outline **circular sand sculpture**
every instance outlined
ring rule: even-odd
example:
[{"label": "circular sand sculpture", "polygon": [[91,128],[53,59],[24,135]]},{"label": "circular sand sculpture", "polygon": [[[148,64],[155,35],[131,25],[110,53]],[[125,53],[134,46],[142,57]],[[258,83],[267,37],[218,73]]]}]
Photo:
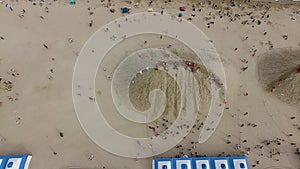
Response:
[{"label": "circular sand sculpture", "polygon": [[[176,74],[180,73],[180,67],[188,70],[184,59],[198,64],[192,73],[199,87],[200,99],[199,105],[201,108],[198,113],[197,124],[204,122],[208,112],[209,105],[211,101],[211,92],[210,83],[208,79],[208,73],[198,56],[187,46],[175,39],[165,36],[160,39],[160,35],[145,33],[127,38],[116,45],[106,54],[99,66],[95,83],[96,91],[102,94],[97,94],[96,100],[105,119],[114,129],[123,134],[135,138],[145,138],[154,136],[158,134],[161,137],[165,137],[168,132],[162,133],[174,123],[179,113],[181,105],[181,96],[177,80],[169,75],[169,70]],[[138,114],[150,108],[151,96],[157,91],[163,93],[166,97],[165,107],[163,113],[156,119],[152,121],[149,118],[147,123],[134,123],[121,113],[119,108],[118,99],[125,100],[126,92],[122,92],[121,97],[117,97],[113,94],[116,88],[120,88],[113,81],[123,84],[121,86],[129,87],[129,97],[130,101],[127,105],[133,109]],[[144,65],[145,68],[141,68],[140,71],[136,71],[132,73],[127,73],[137,68],[133,65]],[[164,61],[167,71],[163,69],[163,65],[158,62],[153,66],[153,60]],[[154,107],[159,107],[157,104],[161,103],[163,98],[156,97]],[[126,75],[119,78],[115,78],[118,71]],[[132,78],[132,82],[124,83],[124,77]],[[145,39],[149,42],[145,45],[141,45],[140,41],[144,41]],[[112,93],[112,97],[108,97],[109,93],[104,93],[110,89]],[[109,81],[106,75],[112,76],[111,81]],[[158,65],[157,69],[149,68]],[[130,59],[133,55],[138,59]],[[172,48],[168,48],[169,44],[172,44]],[[150,117],[152,114],[145,114]],[[155,125],[155,130],[152,129]],[[108,72],[114,72],[113,74]],[[108,82],[106,85],[104,82]],[[115,109],[110,108],[115,107]]]},{"label": "circular sand sculpture", "polygon": [[[73,78],[73,100],[76,113],[82,127],[89,137],[98,145],[109,152],[122,156],[132,158],[145,158],[160,154],[169,150],[182,140],[190,131],[192,127],[187,127],[183,129],[177,126],[191,126],[195,123],[200,107],[200,98],[199,87],[199,80],[193,72],[196,63],[187,58],[183,60],[178,59],[178,54],[161,48],[161,46],[154,48],[142,49],[147,47],[147,41],[139,43],[140,49],[131,51],[126,48],[112,57],[108,57],[109,53],[114,53],[113,50],[115,46],[128,38],[132,38],[138,35],[147,34],[151,33],[173,38],[189,47],[207,70],[207,78],[210,84],[211,104],[204,126],[205,129],[210,128],[213,130],[202,130],[199,135],[199,142],[203,143],[212,135],[218,125],[222,115],[224,107],[225,91],[225,76],[222,64],[216,51],[205,35],[198,29],[190,23],[184,20],[180,21],[175,17],[153,13],[139,13],[120,18],[106,25],[95,33],[87,42],[80,53],[75,66]],[[128,126],[123,124],[140,125],[146,123],[152,122],[164,114],[166,107],[168,107],[169,99],[168,93],[164,88],[165,85],[171,85],[178,91],[175,98],[179,97],[178,113],[171,126],[160,134],[155,136],[142,137],[128,136],[121,130],[129,130]],[[162,88],[153,88],[144,92],[143,97],[148,96],[148,105],[139,108],[135,102],[136,95],[131,91],[135,88],[134,84],[143,84],[141,79],[150,77],[156,74],[165,74],[165,79],[169,79],[162,83]],[[119,118],[126,122],[121,124],[119,121],[114,121],[115,124],[110,123],[109,112],[119,112]],[[174,69],[167,69],[169,63],[174,63],[176,60],[181,65]],[[111,60],[110,64],[102,64],[107,60]],[[173,133],[164,138],[169,133]]]},{"label": "circular sand sculpture", "polygon": [[[156,68],[157,63],[161,61],[162,57],[160,56],[169,55],[171,56],[166,59],[175,61],[177,59],[170,57],[173,56],[169,53],[160,49],[144,49],[134,53],[126,58],[119,66],[117,70],[115,71],[112,82],[112,93],[115,105],[120,113],[122,115],[129,120],[139,123],[147,123],[151,122],[155,120],[162,115],[165,108],[166,102],[166,97],[164,93],[160,89],[152,90],[149,96],[149,100],[151,104],[150,108],[142,112],[135,109],[135,106],[133,106],[129,97],[129,85],[134,83],[134,79],[138,74],[142,75],[143,72],[151,68],[153,69]],[[171,71],[172,69],[168,72],[175,80],[175,74],[178,71]],[[182,86],[179,91],[183,91]],[[142,100],[148,100],[147,98]],[[199,102],[199,99],[196,100]]]},{"label": "circular sand sculpture", "polygon": [[264,89],[270,92],[282,101],[294,106],[300,108],[300,75],[299,71],[300,65],[300,48],[283,48],[281,49],[275,49],[262,55],[260,58],[258,65],[258,69],[259,79]]}]

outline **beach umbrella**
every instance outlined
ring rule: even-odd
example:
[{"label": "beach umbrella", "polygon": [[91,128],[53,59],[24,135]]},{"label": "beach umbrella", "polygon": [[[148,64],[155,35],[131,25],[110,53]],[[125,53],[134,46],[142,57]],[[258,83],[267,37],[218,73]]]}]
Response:
[{"label": "beach umbrella", "polygon": [[129,7],[123,7],[122,9],[121,7],[122,13],[129,13],[130,9]]},{"label": "beach umbrella", "polygon": [[148,12],[153,12],[153,8],[151,7],[149,7],[148,10]]},{"label": "beach umbrella", "polygon": [[70,4],[73,5],[77,2],[74,0],[70,0]]},{"label": "beach umbrella", "polygon": [[180,13],[179,12],[178,17],[182,17],[183,15],[184,14]]}]

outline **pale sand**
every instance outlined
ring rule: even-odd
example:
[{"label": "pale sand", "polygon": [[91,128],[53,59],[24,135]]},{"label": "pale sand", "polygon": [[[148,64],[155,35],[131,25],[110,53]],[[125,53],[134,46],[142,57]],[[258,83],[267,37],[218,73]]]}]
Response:
[{"label": "pale sand", "polygon": [[[95,168],[104,165],[108,168],[151,168],[151,159],[137,160],[118,157],[107,152],[100,148],[91,141],[83,131],[76,117],[72,102],[71,85],[73,69],[76,59],[76,55],[93,32],[110,21],[122,15],[118,12],[112,14],[105,8],[95,3],[78,2],[75,6],[70,6],[66,3],[56,2],[48,6],[50,13],[44,13],[44,7],[34,6],[27,2],[13,3],[14,12],[10,12],[4,5],[0,5],[0,35],[6,38],[0,41],[0,76],[12,81],[14,86],[11,91],[0,90],[1,130],[0,128],[1,140],[0,149],[1,155],[28,153],[32,154],[33,158],[30,167],[34,169],[45,168],[67,168],[73,166],[85,168]],[[221,153],[236,155],[241,153],[232,148],[235,143],[240,143],[244,139],[248,139],[247,143],[242,144],[242,148],[248,147],[252,148],[266,139],[275,139],[279,137],[286,140],[279,146],[264,146],[262,150],[254,150],[249,153],[250,164],[254,164],[256,160],[260,160],[259,168],[278,166],[289,168],[299,168],[299,156],[292,155],[296,148],[289,144],[294,142],[299,147],[300,136],[298,128],[300,115],[298,110],[267,94],[259,83],[257,73],[257,56],[269,50],[269,46],[263,45],[270,40],[274,43],[274,48],[298,47],[300,38],[299,29],[299,15],[292,14],[293,8],[300,8],[294,6],[277,10],[271,9],[269,13],[272,24],[263,23],[259,26],[255,24],[254,29],[249,25],[244,26],[240,24],[243,19],[231,23],[227,17],[221,19],[215,18],[215,24],[208,29],[203,17],[208,15],[208,11],[214,11],[209,7],[203,7],[204,12],[198,13],[192,22],[200,28],[213,42],[222,59],[225,68],[227,81],[227,100],[229,108],[223,116],[220,125],[212,137],[206,143],[197,145],[198,154],[217,155]],[[167,8],[168,13],[177,13],[179,4],[172,2]],[[281,153],[273,158],[267,157],[272,147],[277,147]],[[198,137],[188,137],[183,143],[185,150],[191,147],[190,142]],[[249,68],[244,72],[239,69],[245,64],[239,61],[243,58],[247,59]],[[178,153],[178,149],[173,149],[159,157],[173,156]],[[13,69],[21,74],[17,78],[6,73]],[[21,19],[17,16],[22,8],[26,9],[25,17]],[[89,16],[87,7],[97,7],[94,14]],[[145,11],[147,5],[143,4],[141,8],[137,9],[133,8],[133,12]],[[257,51],[253,58],[249,50],[254,46]],[[247,127],[247,122],[256,123],[258,127]],[[87,27],[90,19],[94,20],[93,28]],[[288,41],[282,38],[282,34],[289,34]],[[259,15],[260,11],[254,11],[246,7],[245,11],[252,11]],[[48,45],[49,50],[43,49],[43,42]],[[58,131],[64,132],[64,138],[60,138]],[[19,99],[15,101],[10,101],[7,96]],[[158,9],[161,4],[154,4],[154,10]],[[190,6],[185,15],[192,14]],[[94,157],[92,161],[87,159],[92,153]],[[115,8],[117,9],[125,3],[118,3]],[[225,143],[226,139],[231,140],[230,146]],[[293,133],[293,137],[286,137],[287,133]],[[69,44],[68,38],[74,39],[73,43]],[[243,95],[244,91],[250,93],[247,97]],[[296,116],[296,120],[291,120],[290,116]],[[249,36],[248,40],[242,41],[245,36]],[[296,17],[295,21],[291,21],[290,17]],[[226,138],[226,134],[231,134],[231,138]],[[248,116],[243,115],[245,111],[249,112]],[[264,31],[268,32],[266,36],[262,36]],[[238,126],[245,122],[244,128]],[[49,76],[53,76],[53,80],[48,80]],[[54,69],[53,75],[49,69]],[[233,11],[240,11],[235,7]],[[53,155],[53,151],[57,152],[57,155]],[[41,20],[40,15],[46,19]],[[259,156],[260,152],[265,156]],[[234,51],[237,46],[238,50]],[[173,7],[177,9],[169,9]]]},{"label": "pale sand", "polygon": [[260,56],[261,59],[258,63],[258,70],[259,78],[261,82],[263,87],[265,88],[267,92],[272,92],[272,95],[276,96],[281,100],[287,103],[297,107],[299,110],[300,106],[300,86],[299,79],[300,75],[296,73],[300,63],[300,48],[284,48],[282,49],[275,49]]},{"label": "pale sand", "polygon": [[295,73],[288,75],[287,77],[286,75],[286,80],[283,82],[278,82],[276,86],[277,92],[275,92],[276,96],[283,101],[297,107],[299,110],[300,106],[300,75]]},{"label": "pale sand", "polygon": [[[108,53],[100,65],[100,69],[98,71],[96,81],[97,101],[105,117],[114,128],[124,134],[131,136],[142,137],[155,134],[152,132],[149,133],[148,125],[144,125],[140,124],[132,123],[128,121],[121,122],[123,118],[116,109],[112,108],[114,106],[104,106],[108,100],[111,100],[109,105],[113,104],[112,98],[108,97],[104,94],[109,90],[110,85],[104,84],[107,80],[107,76],[108,72],[114,72],[119,63],[118,64],[117,60],[121,61],[125,58],[127,53],[132,53],[139,48],[153,48],[158,47],[164,49],[169,45],[167,44],[172,44],[173,46],[170,50],[177,55],[173,57],[178,57],[184,59],[188,59],[196,62],[200,62],[199,58],[193,55],[192,51],[185,46],[185,45],[165,36],[161,40],[159,35],[150,34],[138,35],[131,38],[128,38],[117,45]],[[166,108],[164,114],[166,114],[169,122],[173,122],[177,116],[178,112],[177,112],[180,107],[180,99],[176,100],[173,96],[177,93],[175,91],[174,93],[170,92],[166,92],[172,95],[168,96],[169,100]],[[208,84],[202,86],[199,90],[203,97],[201,98],[202,104],[206,104],[210,103],[209,82],[206,82]],[[147,110],[147,104],[143,105],[149,100],[147,99],[140,99],[138,103],[135,99],[132,103],[136,109]],[[148,84],[141,89],[147,90],[148,86],[151,88],[155,88],[155,84],[165,89],[172,90],[172,86],[165,87],[165,84],[161,82],[159,83],[154,81],[152,85]],[[130,87],[138,88],[142,86],[137,81],[134,86],[130,85],[129,90],[130,91],[133,89]],[[208,104],[205,108],[200,111],[203,115],[207,114],[207,110]],[[130,92],[130,95],[141,94],[141,91],[135,89],[135,93]],[[141,42],[146,39],[148,41],[146,45],[140,46]],[[200,80],[201,78],[201,74],[194,76]],[[124,52],[124,48],[131,49],[131,51]],[[154,79],[160,81],[159,76]],[[204,85],[206,81],[199,81]],[[152,122],[149,126],[156,126]],[[140,76],[143,78],[147,78],[149,76]],[[126,126],[126,129],[122,128],[122,126]],[[201,71],[205,73],[205,70],[201,70]],[[142,98],[146,96],[142,94]],[[150,66],[150,64],[145,66],[143,67]],[[161,58],[162,60],[167,58]],[[128,69],[132,69],[129,66]],[[144,84],[147,82],[141,82]],[[180,94],[176,97],[180,97]],[[166,118],[164,115],[162,118]],[[107,71],[102,71],[105,69]]]},{"label": "pale sand", "polygon": [[[188,44],[190,48],[194,50],[207,68],[210,74],[214,74],[215,78],[210,77],[211,86],[213,90],[211,104],[207,118],[201,131],[198,142],[203,143],[212,135],[222,116],[224,105],[224,90],[221,88],[226,88],[225,81],[225,77],[221,61],[212,45],[204,34],[192,24],[185,20],[181,22],[169,15],[162,15],[158,13],[144,13],[139,13],[118,19],[96,32],[81,51],[74,70],[73,87],[73,97],[75,109],[78,117],[84,129],[94,142],[104,149],[118,155],[134,158],[152,157],[154,155],[158,155],[174,147],[179,143],[181,139],[189,133],[193,124],[196,120],[199,109],[199,91],[196,81],[191,73],[182,67],[178,67],[179,72],[176,74],[176,69],[169,69],[168,73],[176,80],[181,92],[181,107],[179,115],[176,120],[170,128],[159,135],[159,137],[138,139],[125,136],[108,125],[102,113],[104,108],[108,108],[116,107],[121,114],[128,119],[139,122],[144,119],[148,120],[147,115],[140,118],[141,114],[132,108],[128,109],[130,106],[127,86],[131,81],[134,75],[148,66],[154,69],[156,64],[163,57],[168,63],[170,58],[164,56],[166,54],[154,54],[161,49],[158,49],[130,54],[120,65],[118,69],[114,72],[103,69],[103,71],[114,76],[104,76],[100,84],[106,88],[101,90],[103,99],[99,102],[105,106],[98,106],[93,99],[97,96],[93,91],[95,87],[94,79],[97,75],[96,71],[106,53],[115,45],[123,40],[124,35],[130,37],[140,33],[149,33],[166,34],[171,37]],[[117,53],[113,58],[114,63],[121,63],[118,59],[121,55]],[[122,50],[122,53],[128,53],[130,43],[126,43],[126,48]],[[115,102],[109,102],[111,95]],[[127,130],[124,125],[121,130]],[[122,24],[122,29],[117,25]],[[102,44],[99,49],[98,44]],[[219,85],[221,81],[224,85]],[[120,121],[118,125],[123,125]],[[154,22],[157,26],[153,27]],[[181,30],[187,30],[183,33]],[[112,64],[104,64],[109,66]],[[105,110],[109,113],[109,109]]]}]

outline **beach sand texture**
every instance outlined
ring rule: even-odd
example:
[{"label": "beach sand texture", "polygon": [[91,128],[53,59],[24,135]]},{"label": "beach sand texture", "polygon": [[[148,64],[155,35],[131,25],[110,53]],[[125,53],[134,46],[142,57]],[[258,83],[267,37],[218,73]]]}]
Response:
[{"label": "beach sand texture", "polygon": [[258,69],[259,77],[263,87],[268,91],[271,92],[281,100],[295,106],[299,109],[300,103],[299,97],[300,93],[299,78],[299,73],[296,72],[299,67],[300,63],[300,48],[285,48],[283,49],[275,49],[271,51],[264,54],[260,57],[261,59],[258,64]]},{"label": "beach sand texture", "polygon": [[[277,4],[254,1],[250,3],[242,1],[234,1],[235,7],[229,2],[204,1],[200,3],[193,1],[173,1],[171,2],[153,1],[150,6],[157,12],[164,10],[164,14],[177,16],[181,5],[187,6],[182,15],[205,33],[219,54],[225,71],[227,84],[225,109],[219,125],[209,140],[202,144],[196,143],[210,107],[210,85],[206,78],[206,69],[201,69],[200,73],[194,75],[198,79],[203,79],[199,92],[203,102],[195,124],[185,138],[178,145],[166,152],[154,157],[174,157],[182,154],[208,156],[242,155],[248,153],[251,168],[286,168],[296,169],[300,168],[299,156],[294,153],[300,145],[299,74],[293,73],[299,64],[300,24],[299,4]],[[0,6],[0,128],[0,155],[21,154],[29,154],[33,156],[30,166],[33,169],[63,169],[76,168],[93,169],[97,168],[126,169],[151,168],[152,158],[140,159],[133,159],[117,156],[106,151],[94,143],[83,130],[76,116],[72,98],[72,79],[75,63],[84,44],[98,29],[117,18],[128,15],[120,12],[122,6],[131,6],[131,13],[146,12],[150,1],[140,1],[138,8],[126,1],[77,1],[76,5],[69,5],[67,1],[49,1],[35,5],[28,1],[1,1]],[[137,50],[163,47],[178,56],[182,56],[179,49],[186,48],[175,39],[147,34],[129,38],[127,45],[122,44],[123,40],[108,53],[98,68],[95,84],[96,101],[102,111],[104,116],[111,126],[126,135],[137,137],[155,136],[156,132],[161,132],[174,121],[176,106],[166,109],[162,117],[146,125],[126,121],[113,105],[106,102],[101,102],[101,97],[112,90],[106,77],[113,75],[120,61]],[[135,85],[128,84],[131,102],[137,109],[146,110],[151,105],[146,99],[151,88],[162,87],[163,91],[170,91],[170,99],[166,101],[174,106],[179,93],[176,93],[177,87],[172,80],[151,85],[146,81],[160,81],[169,77],[161,70],[155,72],[151,69],[143,75],[137,77]],[[278,83],[281,77],[289,78],[288,82]],[[276,92],[270,92],[270,84],[276,85]],[[120,52],[126,47],[131,50],[127,53]],[[10,2],[13,11],[4,6]],[[136,92],[142,87],[145,92]],[[172,88],[164,88],[167,83]],[[187,56],[193,56],[186,50]],[[109,9],[116,9],[113,14]],[[112,57],[121,53],[118,58]],[[144,38],[148,39],[145,46]],[[166,48],[171,42],[172,47]],[[200,60],[193,60],[201,64]]]}]

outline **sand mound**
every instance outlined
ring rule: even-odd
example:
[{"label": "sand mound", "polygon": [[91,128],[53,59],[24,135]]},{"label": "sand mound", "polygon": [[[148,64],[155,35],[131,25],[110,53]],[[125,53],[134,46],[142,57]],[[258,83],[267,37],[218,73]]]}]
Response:
[{"label": "sand mound", "polygon": [[283,80],[278,81],[274,86],[273,90],[272,90],[275,95],[281,100],[292,105],[294,105],[300,108],[300,74],[294,73],[292,74],[291,74],[286,78]]},{"label": "sand mound", "polygon": [[295,106],[300,108],[300,74],[296,72],[300,64],[300,48],[286,48],[284,49],[275,49],[262,55],[260,60],[258,64],[258,69],[259,79],[264,89],[270,92],[281,100],[287,103]]}]

